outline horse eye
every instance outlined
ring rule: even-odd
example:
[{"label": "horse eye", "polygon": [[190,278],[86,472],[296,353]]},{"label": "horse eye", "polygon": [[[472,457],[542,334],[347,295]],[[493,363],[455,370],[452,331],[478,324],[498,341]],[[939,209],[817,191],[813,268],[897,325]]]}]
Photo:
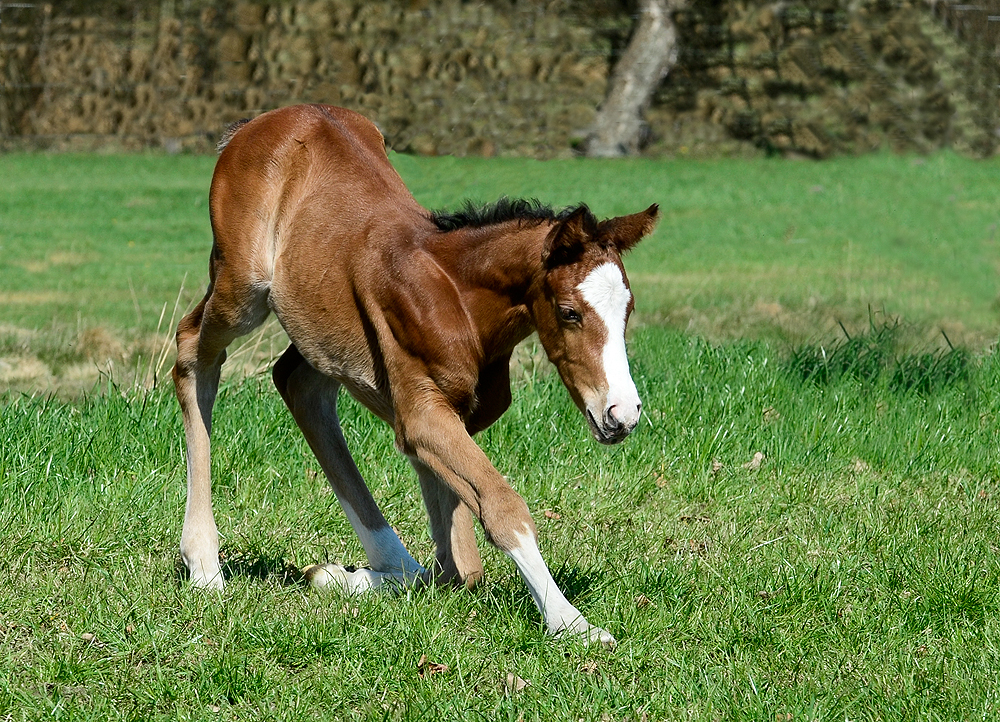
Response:
[{"label": "horse eye", "polygon": [[581,316],[575,309],[567,307],[559,307],[559,313],[562,320],[568,323],[579,323],[581,320]]}]

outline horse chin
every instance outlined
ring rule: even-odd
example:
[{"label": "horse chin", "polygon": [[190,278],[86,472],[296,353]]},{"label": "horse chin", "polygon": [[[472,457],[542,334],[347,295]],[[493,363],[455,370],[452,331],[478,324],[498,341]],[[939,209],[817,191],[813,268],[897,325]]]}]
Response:
[{"label": "horse chin", "polygon": [[591,433],[595,440],[604,445],[615,445],[623,441],[629,434],[631,430],[624,427],[620,427],[614,432],[607,432],[599,425],[590,410],[588,409],[585,414]]}]

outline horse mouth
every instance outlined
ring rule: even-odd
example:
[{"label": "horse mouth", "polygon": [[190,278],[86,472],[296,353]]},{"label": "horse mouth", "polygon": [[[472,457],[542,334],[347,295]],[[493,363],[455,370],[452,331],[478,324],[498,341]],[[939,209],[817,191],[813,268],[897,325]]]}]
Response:
[{"label": "horse mouth", "polygon": [[611,429],[606,429],[599,424],[589,409],[586,409],[586,417],[592,434],[599,443],[606,445],[614,445],[620,443],[629,435],[630,429],[623,424]]}]

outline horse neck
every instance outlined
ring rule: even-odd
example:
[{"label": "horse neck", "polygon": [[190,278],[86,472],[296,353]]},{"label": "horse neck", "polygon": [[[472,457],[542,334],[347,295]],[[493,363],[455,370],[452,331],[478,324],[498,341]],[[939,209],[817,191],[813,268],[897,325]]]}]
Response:
[{"label": "horse neck", "polygon": [[487,361],[508,353],[535,329],[529,310],[532,294],[537,293],[543,274],[541,257],[543,242],[550,228],[550,223],[507,222],[485,227],[460,229],[442,235],[439,256],[458,284],[474,324],[480,333]]}]

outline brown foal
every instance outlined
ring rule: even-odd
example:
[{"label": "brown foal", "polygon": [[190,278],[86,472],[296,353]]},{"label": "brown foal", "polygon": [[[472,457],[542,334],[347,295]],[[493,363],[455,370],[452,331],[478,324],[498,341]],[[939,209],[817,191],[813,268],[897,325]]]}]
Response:
[{"label": "brown foal", "polygon": [[[477,517],[489,541],[513,559],[552,634],[577,634],[587,641],[613,643],[610,633],[588,623],[559,590],[538,551],[536,528],[526,505],[471,438],[500,418],[510,404],[509,359],[515,345],[534,330],[598,442],[622,441],[638,423],[641,404],[629,372],[623,335],[633,302],[620,256],[652,230],[659,211],[655,205],[640,213],[598,222],[585,205],[557,213],[531,202],[508,201],[451,214],[429,213],[416,202],[388,161],[381,132],[362,116],[341,108],[311,104],[275,110],[233,127],[225,135],[209,194],[213,238],[207,295],[178,326],[174,378],[186,434],[188,491],[180,550],[194,586],[222,589],[218,536],[211,505],[210,434],[212,411],[228,344],[260,325],[273,310],[293,343],[273,367],[273,381],[317,458],[364,547],[371,568],[352,571],[332,564],[309,567],[306,575],[316,585],[336,584],[352,591],[427,581],[472,585],[484,574],[471,517]],[[435,569],[425,570],[407,551],[381,513],[349,453],[336,412],[337,395],[341,386],[394,429],[396,445],[416,469],[437,549]]]}]

